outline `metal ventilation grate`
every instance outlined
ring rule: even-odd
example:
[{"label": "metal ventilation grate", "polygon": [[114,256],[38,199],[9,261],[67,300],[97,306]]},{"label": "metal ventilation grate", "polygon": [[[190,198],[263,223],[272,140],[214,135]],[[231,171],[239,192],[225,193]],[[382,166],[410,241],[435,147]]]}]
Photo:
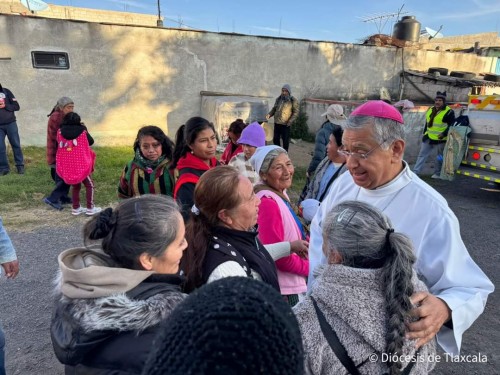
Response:
[{"label": "metal ventilation grate", "polygon": [[31,51],[33,67],[35,68],[50,69],[70,69],[68,54],[64,52],[55,52],[35,51]]}]

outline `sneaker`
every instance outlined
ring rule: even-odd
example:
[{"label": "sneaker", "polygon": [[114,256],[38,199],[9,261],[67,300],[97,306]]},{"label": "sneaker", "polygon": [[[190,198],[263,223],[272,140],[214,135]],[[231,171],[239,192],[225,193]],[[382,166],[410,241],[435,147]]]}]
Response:
[{"label": "sneaker", "polygon": [[430,177],[433,179],[440,179],[440,175],[438,174],[434,174]]},{"label": "sneaker", "polygon": [[93,206],[95,207],[88,209],[90,208],[87,208],[85,214],[89,216],[91,216],[95,214],[100,212],[102,210],[101,207],[99,207]]},{"label": "sneaker", "polygon": [[76,216],[87,212],[87,209],[80,206],[81,207],[75,208],[77,209],[73,208],[72,207],[72,211],[71,213]]},{"label": "sneaker", "polygon": [[45,198],[44,197],[43,202],[57,210],[62,210],[63,208],[59,202],[54,203],[47,198]]},{"label": "sneaker", "polygon": [[8,174],[10,171],[8,170],[2,170],[4,171],[0,171],[0,176],[4,176]]},{"label": "sneaker", "polygon": [[25,173],[25,169],[24,166],[18,166],[17,169],[18,174],[24,175],[23,174]]}]

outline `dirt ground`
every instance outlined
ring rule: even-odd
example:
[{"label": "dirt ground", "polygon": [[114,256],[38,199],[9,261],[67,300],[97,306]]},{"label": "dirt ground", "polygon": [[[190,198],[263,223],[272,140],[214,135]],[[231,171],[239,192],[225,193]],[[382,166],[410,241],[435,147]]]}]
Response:
[{"label": "dirt ground", "polygon": [[[81,229],[87,218],[71,216],[67,209],[60,213],[45,206],[31,210],[8,210],[9,221],[15,223],[7,227],[17,251],[21,269],[19,277],[15,281],[0,279],[0,318],[6,334],[6,356],[7,374],[64,374],[63,368],[54,356],[49,331],[53,302],[53,282],[57,269],[57,256],[64,249],[82,245]],[[445,196],[460,222],[462,236],[473,258],[497,286],[500,279],[499,272],[500,214],[500,193],[494,192],[487,183],[476,179],[461,178],[453,183],[437,180],[429,180],[430,184]],[[500,368],[498,344],[500,340],[499,321],[500,298],[496,292],[489,299],[484,313],[464,335],[462,345],[462,355],[486,355],[486,363],[450,362],[438,363],[433,374],[451,374],[455,375],[468,374],[487,375],[500,374]],[[290,154],[295,166],[307,166],[311,157],[312,144],[301,142],[290,146]]]}]

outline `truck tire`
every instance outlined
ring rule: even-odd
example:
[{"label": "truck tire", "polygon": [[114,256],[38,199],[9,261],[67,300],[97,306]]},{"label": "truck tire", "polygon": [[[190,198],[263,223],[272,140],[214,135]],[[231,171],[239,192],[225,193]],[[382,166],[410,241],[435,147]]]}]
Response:
[{"label": "truck tire", "polygon": [[492,74],[485,74],[484,79],[485,81],[496,82],[500,82],[500,75]]},{"label": "truck tire", "polygon": [[449,75],[453,77],[465,79],[473,79],[475,78],[475,74],[471,72],[461,71],[451,71]]},{"label": "truck tire", "polygon": [[431,73],[437,72],[444,76],[448,74],[448,69],[446,68],[436,67],[432,67],[428,69],[428,73],[433,74]]}]

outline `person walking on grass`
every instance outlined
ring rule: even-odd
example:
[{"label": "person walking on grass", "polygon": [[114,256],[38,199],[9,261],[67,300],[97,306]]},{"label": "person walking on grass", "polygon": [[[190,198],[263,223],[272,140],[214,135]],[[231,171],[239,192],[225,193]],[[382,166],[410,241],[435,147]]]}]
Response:
[{"label": "person walking on grass", "polygon": [[299,115],[299,102],[292,94],[290,84],[284,84],[281,91],[281,95],[277,97],[274,105],[270,112],[266,116],[266,120],[274,116],[274,125],[273,144],[279,146],[280,146],[280,139],[283,139],[283,149],[288,151],[291,133],[291,127]]},{"label": "person walking on grass", "polygon": [[58,146],[57,139],[57,132],[60,128],[64,117],[66,114],[74,111],[74,101],[68,97],[62,97],[58,99],[56,104],[48,116],[47,135],[47,142],[46,151],[47,163],[50,168],[50,174],[56,185],[50,196],[47,199],[51,202],[59,202],[62,204],[68,204],[72,203],[71,199],[68,195],[70,186],[63,181],[56,173],[56,154]]},{"label": "person walking on grass", "polygon": [[[100,212],[102,208],[94,206],[94,183],[91,177],[94,168],[95,158],[95,154],[90,147],[94,142],[86,127],[81,121],[80,115],[72,111],[65,116],[57,135],[58,148],[56,156],[56,173],[68,184],[72,186],[72,215],[79,215],[83,213],[90,216]],[[80,191],[82,182],[86,189],[86,208],[80,207]]]},{"label": "person walking on grass", "polygon": [[9,173],[10,171],[7,155],[7,150],[5,144],[5,137],[7,137],[12,148],[16,167],[19,174],[24,174],[24,159],[21,147],[15,113],[14,112],[19,111],[20,107],[17,100],[12,92],[0,84],[0,176],[3,176]]}]

